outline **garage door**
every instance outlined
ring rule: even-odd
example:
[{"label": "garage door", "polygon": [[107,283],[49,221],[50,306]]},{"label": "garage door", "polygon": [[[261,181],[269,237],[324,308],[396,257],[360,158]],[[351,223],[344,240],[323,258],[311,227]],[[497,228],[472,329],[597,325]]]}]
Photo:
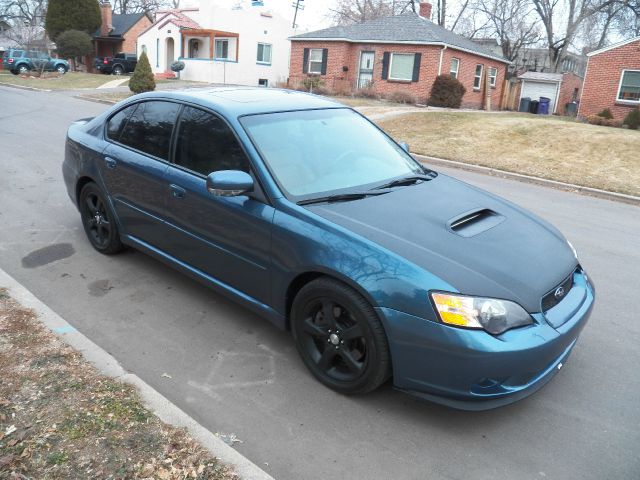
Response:
[{"label": "garage door", "polygon": [[549,111],[552,114],[555,110],[555,103],[557,92],[558,84],[556,83],[543,82],[526,80],[523,85],[521,97],[528,97],[532,100],[539,100],[540,97],[546,97],[551,99]]}]

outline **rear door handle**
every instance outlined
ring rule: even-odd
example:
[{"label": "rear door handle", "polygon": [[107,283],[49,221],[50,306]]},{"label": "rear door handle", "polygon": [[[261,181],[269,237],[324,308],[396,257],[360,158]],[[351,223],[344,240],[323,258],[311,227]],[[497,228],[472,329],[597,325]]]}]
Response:
[{"label": "rear door handle", "polygon": [[186,191],[185,189],[177,185],[173,184],[169,186],[172,198],[181,199],[185,197]]},{"label": "rear door handle", "polygon": [[112,169],[116,168],[117,164],[117,161],[114,159],[110,157],[105,157],[105,163],[107,168]]}]

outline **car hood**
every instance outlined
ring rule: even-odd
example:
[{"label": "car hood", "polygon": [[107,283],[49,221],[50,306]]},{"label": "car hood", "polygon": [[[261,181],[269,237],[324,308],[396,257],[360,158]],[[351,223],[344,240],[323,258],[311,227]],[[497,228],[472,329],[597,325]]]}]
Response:
[{"label": "car hood", "polygon": [[576,268],[577,262],[566,240],[558,230],[538,217],[505,200],[445,175],[439,175],[435,179],[415,185],[400,187],[387,194],[354,201],[306,206],[308,210],[369,240],[401,256],[445,281],[464,294],[507,299],[517,302],[530,312],[540,311],[542,297],[563,280]]}]

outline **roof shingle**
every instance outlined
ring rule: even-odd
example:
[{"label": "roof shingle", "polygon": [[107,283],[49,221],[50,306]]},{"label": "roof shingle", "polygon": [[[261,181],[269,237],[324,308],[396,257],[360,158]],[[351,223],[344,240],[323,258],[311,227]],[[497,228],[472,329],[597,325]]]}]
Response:
[{"label": "roof shingle", "polygon": [[312,40],[342,40],[354,42],[364,42],[436,44],[442,44],[508,63],[509,61],[467,38],[450,31],[412,12],[408,12],[400,15],[380,18],[357,24],[345,26],[336,26],[312,32],[308,32],[291,37],[291,41]]}]

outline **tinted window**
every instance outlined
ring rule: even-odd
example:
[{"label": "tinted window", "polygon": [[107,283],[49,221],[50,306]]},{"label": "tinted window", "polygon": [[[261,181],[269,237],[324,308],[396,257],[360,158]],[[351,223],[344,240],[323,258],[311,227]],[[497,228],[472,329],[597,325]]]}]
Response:
[{"label": "tinted window", "polygon": [[160,101],[151,101],[138,104],[138,108],[133,112],[121,133],[119,141],[128,146],[162,159],[168,160],[171,136],[179,108],[179,104]]},{"label": "tinted window", "polygon": [[108,121],[106,134],[109,139],[116,141],[118,141],[123,129],[126,124],[126,121],[131,114],[136,108],[138,104],[135,104],[121,110],[117,113]]},{"label": "tinted window", "polygon": [[206,175],[214,171],[223,170],[236,170],[249,171],[249,164],[247,158],[231,130],[221,119],[214,115],[198,109],[186,107],[181,116],[178,133],[175,157],[175,163],[196,172]]}]

